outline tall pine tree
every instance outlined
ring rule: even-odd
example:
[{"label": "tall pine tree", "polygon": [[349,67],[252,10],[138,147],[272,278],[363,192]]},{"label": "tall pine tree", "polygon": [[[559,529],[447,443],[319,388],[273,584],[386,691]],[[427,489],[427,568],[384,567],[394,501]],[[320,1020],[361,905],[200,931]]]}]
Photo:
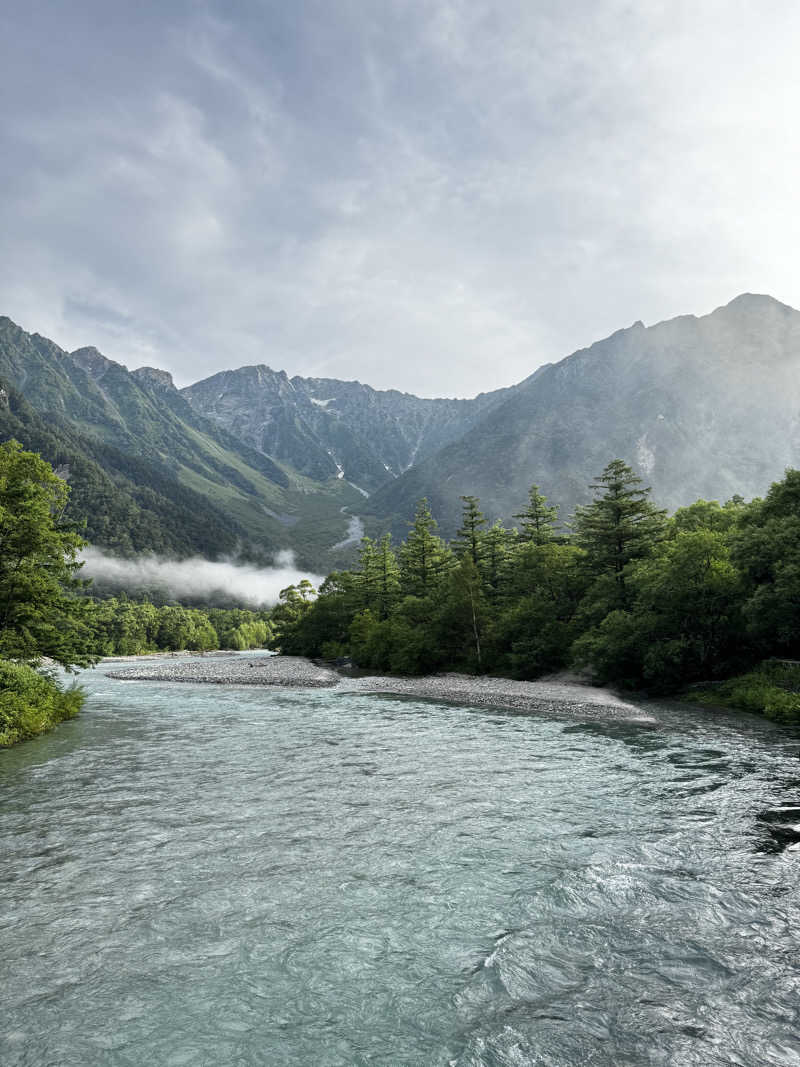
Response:
[{"label": "tall pine tree", "polygon": [[533,484],[529,491],[529,502],[524,511],[513,516],[522,521],[519,535],[521,540],[539,545],[545,544],[551,541],[554,535],[554,528],[558,513],[558,506],[548,505],[546,497],[539,493],[539,485]]},{"label": "tall pine tree", "polygon": [[642,488],[642,480],[622,460],[616,459],[609,463],[595,482],[590,485],[597,495],[592,503],[576,510],[573,524],[578,544],[586,550],[588,563],[595,574],[613,579],[613,601],[607,608],[626,608],[628,604],[625,574],[627,566],[634,560],[648,556],[663,536],[666,512],[655,507],[649,499],[650,488]]},{"label": "tall pine tree", "polygon": [[435,534],[438,526],[430,511],[427,500],[423,498],[418,502],[413,523],[406,541],[400,549],[400,581],[402,594],[425,597],[433,592],[451,565],[452,556],[442,540]]},{"label": "tall pine tree", "polygon": [[362,538],[362,547],[360,551],[360,572],[356,572],[356,586],[362,608],[368,608],[377,619],[382,620],[387,618],[398,597],[400,587],[398,562],[391,545],[391,535],[387,533],[376,543],[368,537]]},{"label": "tall pine tree", "polygon": [[479,499],[471,495],[465,495],[460,497],[463,502],[462,524],[453,543],[454,550],[459,559],[469,556],[475,569],[479,571],[483,552],[483,539],[485,535],[481,529],[487,521],[479,508]]}]

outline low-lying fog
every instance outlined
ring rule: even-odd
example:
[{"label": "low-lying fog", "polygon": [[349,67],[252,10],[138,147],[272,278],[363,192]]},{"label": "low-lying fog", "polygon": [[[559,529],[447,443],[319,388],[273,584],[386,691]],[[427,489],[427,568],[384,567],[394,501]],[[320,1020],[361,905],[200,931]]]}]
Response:
[{"label": "low-lying fog", "polygon": [[182,560],[173,560],[149,555],[130,560],[115,557],[89,545],[81,554],[84,564],[80,576],[94,579],[99,583],[131,590],[159,588],[175,599],[211,600],[218,596],[255,607],[271,606],[277,602],[280,590],[307,577],[317,589],[324,578],[296,569],[293,552],[287,550],[277,554],[274,568],[261,568],[254,565],[227,561],[214,562],[198,557]]}]

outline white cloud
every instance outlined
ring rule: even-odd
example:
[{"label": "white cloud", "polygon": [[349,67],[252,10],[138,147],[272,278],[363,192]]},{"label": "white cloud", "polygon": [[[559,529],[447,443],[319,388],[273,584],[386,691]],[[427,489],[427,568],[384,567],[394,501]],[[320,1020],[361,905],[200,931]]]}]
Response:
[{"label": "white cloud", "polygon": [[221,5],[143,4],[134,13],[106,7],[98,20],[91,0],[78,13],[51,7],[44,26],[21,4],[0,51],[7,82],[1,177],[0,311],[70,347],[91,343],[131,366],[144,362],[163,366],[185,383],[227,366],[264,361],[293,373],[326,374],[429,394],[468,394],[521,379],[537,367],[638,318],[650,322],[681,312],[705,312],[743,290],[763,291],[800,305],[795,262],[800,223],[794,204],[800,152],[794,130],[800,92],[794,73],[800,7],[782,0],[765,9],[746,0],[699,4],[608,0],[562,5],[482,0],[314,6],[268,5],[255,11]]},{"label": "white cloud", "polygon": [[276,559],[276,567],[267,569],[234,562],[214,562],[198,557],[178,561],[152,556],[143,556],[128,560],[112,556],[100,549],[90,546],[81,553],[84,564],[80,575],[117,588],[126,588],[131,590],[159,588],[175,599],[210,599],[221,594],[242,604],[257,608],[275,605],[281,590],[307,577],[317,589],[323,578],[295,568],[293,553],[285,549]]}]

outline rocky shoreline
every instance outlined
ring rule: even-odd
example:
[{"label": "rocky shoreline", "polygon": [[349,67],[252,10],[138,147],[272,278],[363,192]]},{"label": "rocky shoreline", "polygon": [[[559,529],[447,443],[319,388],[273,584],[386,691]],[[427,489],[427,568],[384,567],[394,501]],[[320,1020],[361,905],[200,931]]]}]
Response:
[{"label": "rocky shoreline", "polygon": [[333,670],[317,666],[309,660],[292,656],[270,656],[252,657],[227,654],[217,656],[213,659],[193,659],[164,663],[142,663],[138,666],[109,671],[108,676],[119,680],[181,682],[226,685],[252,685],[303,688],[335,687],[342,677]]},{"label": "rocky shoreline", "polygon": [[584,721],[617,721],[653,726],[658,720],[607,691],[589,686],[551,681],[528,682],[496,677],[444,674],[424,677],[346,676],[301,657],[277,656],[251,658],[241,655],[178,662],[146,663],[107,672],[109,677],[126,681],[176,682],[235,686],[244,685],[298,688],[326,688],[349,694],[370,694],[423,699],[526,713],[540,713]]}]

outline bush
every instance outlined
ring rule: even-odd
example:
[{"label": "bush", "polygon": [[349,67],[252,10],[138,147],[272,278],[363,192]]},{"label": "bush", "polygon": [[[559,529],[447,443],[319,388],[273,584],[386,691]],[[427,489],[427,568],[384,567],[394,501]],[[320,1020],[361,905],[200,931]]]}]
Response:
[{"label": "bush", "polygon": [[29,667],[21,664],[0,660],[0,746],[6,747],[41,734],[52,728],[58,723],[77,715],[85,699],[83,691],[75,685],[64,691],[52,678]]},{"label": "bush", "polygon": [[795,724],[800,723],[800,667],[774,660],[764,662],[754,671],[727,681],[712,690],[701,690],[688,694],[688,699],[700,703],[718,704],[758,714],[779,722]]}]

